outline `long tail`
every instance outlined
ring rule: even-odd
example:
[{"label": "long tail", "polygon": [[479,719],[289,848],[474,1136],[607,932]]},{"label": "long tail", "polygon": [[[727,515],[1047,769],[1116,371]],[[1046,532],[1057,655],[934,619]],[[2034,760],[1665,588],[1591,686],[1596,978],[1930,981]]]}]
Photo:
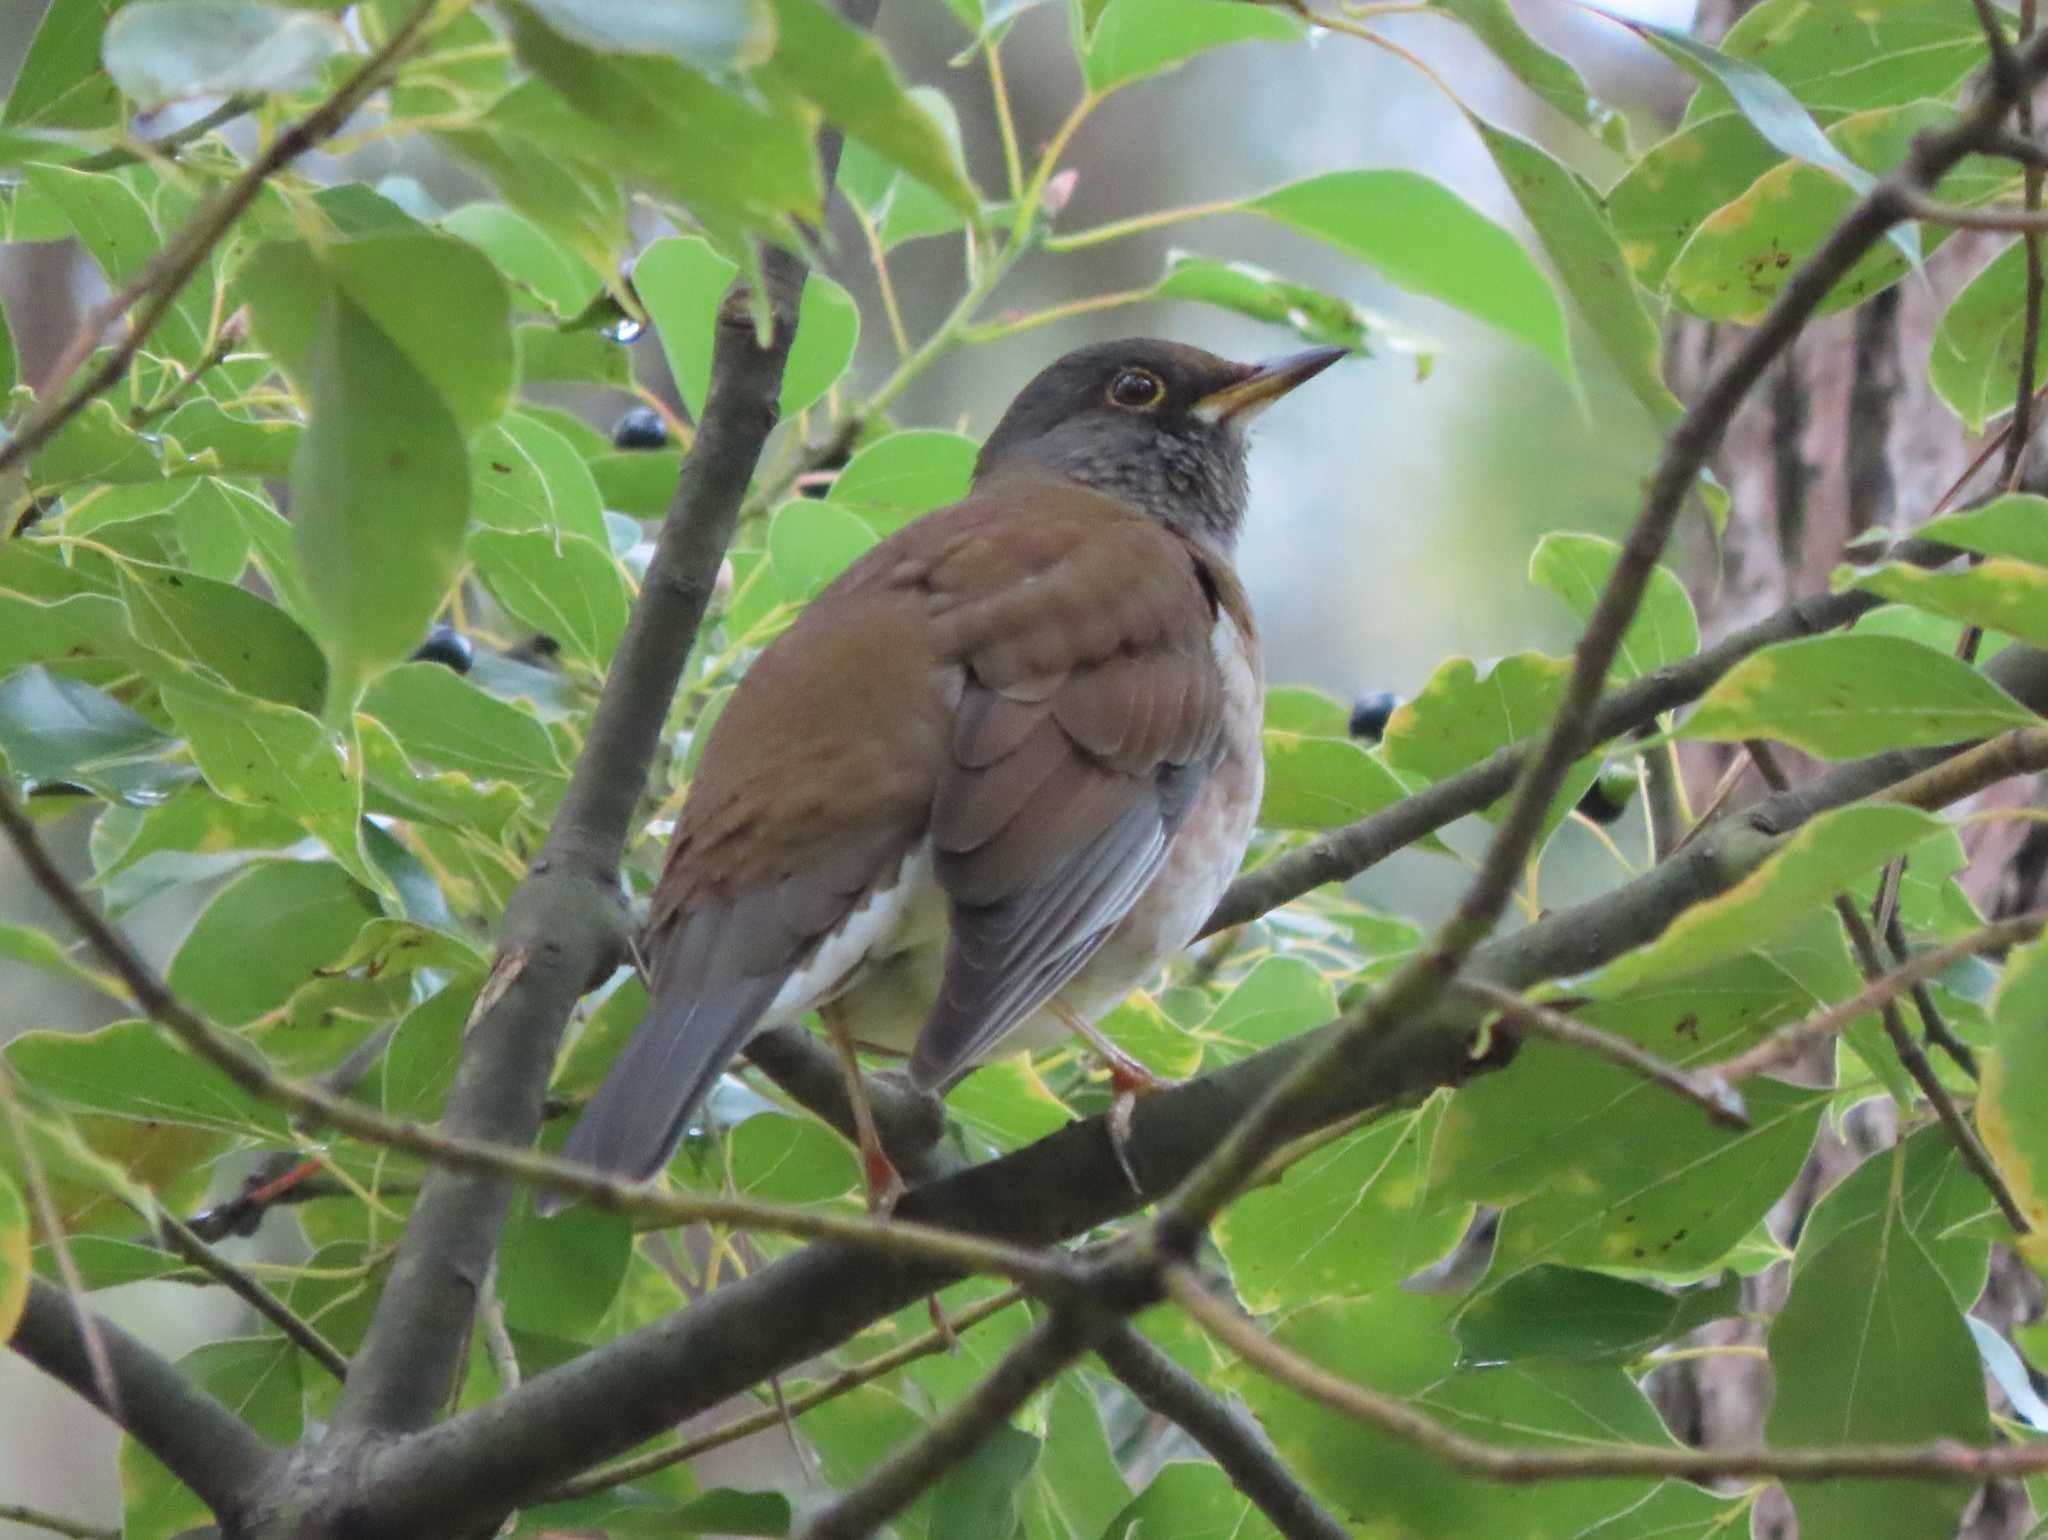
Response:
[{"label": "long tail", "polygon": [[[780,980],[772,977],[732,986],[711,999],[657,1000],[581,1116],[562,1151],[563,1157],[633,1181],[649,1179],[665,1166],[679,1144],[692,1113],[749,1036],[772,1001]],[[560,1193],[541,1193],[535,1203],[541,1213],[553,1213],[571,1200]]]}]

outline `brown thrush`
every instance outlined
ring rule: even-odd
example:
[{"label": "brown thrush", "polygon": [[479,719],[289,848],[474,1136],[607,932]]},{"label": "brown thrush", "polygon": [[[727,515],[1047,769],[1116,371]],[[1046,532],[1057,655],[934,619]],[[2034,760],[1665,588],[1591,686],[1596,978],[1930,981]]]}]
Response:
[{"label": "brown thrush", "polygon": [[[1231,561],[1247,502],[1244,427],[1261,408],[1328,367],[1344,350],[1320,347],[1253,367],[1162,340],[1132,339],[1079,349],[1046,368],[1017,396],[980,453],[970,495],[891,534],[832,583],[748,671],[713,729],[674,833],[642,943],[652,998],[646,1017],[570,1136],[564,1155],[637,1180],[664,1167],[702,1096],[754,1032],[819,1009],[851,1071],[854,1045],[908,1053],[914,1083],[942,1090],[979,1061],[1085,1029],[1192,938],[1239,865],[1260,799],[1262,681],[1254,623]],[[863,1118],[871,1197],[895,1179]]]}]

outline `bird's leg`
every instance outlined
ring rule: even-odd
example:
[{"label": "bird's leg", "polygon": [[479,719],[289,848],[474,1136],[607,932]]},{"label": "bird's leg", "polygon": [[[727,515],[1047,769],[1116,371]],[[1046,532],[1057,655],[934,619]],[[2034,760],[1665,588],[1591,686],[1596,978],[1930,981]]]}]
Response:
[{"label": "bird's leg", "polygon": [[836,1004],[830,1002],[818,1009],[840,1058],[856,1133],[856,1142],[862,1158],[869,1213],[886,1218],[906,1189],[905,1183],[881,1144],[851,1034]]},{"label": "bird's leg", "polygon": [[1117,1046],[1091,1022],[1085,1019],[1056,997],[1046,1006],[1056,1018],[1090,1045],[1105,1062],[1109,1070],[1114,1098],[1107,1118],[1113,1152],[1122,1171],[1134,1192],[1144,1192],[1127,1154],[1136,1099],[1171,1088],[1178,1083],[1157,1075]]}]

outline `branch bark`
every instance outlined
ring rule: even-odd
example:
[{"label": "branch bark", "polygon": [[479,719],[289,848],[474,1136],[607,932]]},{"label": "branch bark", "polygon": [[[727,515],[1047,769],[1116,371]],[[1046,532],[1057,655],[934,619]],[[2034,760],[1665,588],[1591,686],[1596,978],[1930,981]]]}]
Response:
[{"label": "branch bark", "polygon": [[98,1387],[79,1319],[64,1291],[42,1279],[32,1277],[25,1311],[8,1345],[27,1360],[92,1404],[141,1444],[228,1524],[253,1500],[266,1476],[277,1467],[281,1453],[260,1437],[230,1409],[191,1382],[181,1370],[119,1327],[96,1317],[95,1329],[112,1368],[119,1403],[110,1405]]}]

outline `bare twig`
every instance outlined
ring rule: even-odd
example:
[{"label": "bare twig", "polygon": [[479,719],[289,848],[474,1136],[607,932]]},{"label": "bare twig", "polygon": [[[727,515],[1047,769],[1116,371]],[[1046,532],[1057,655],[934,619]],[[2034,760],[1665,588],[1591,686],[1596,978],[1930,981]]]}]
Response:
[{"label": "bare twig", "polygon": [[1569,1447],[1506,1447],[1467,1437],[1404,1401],[1335,1374],[1268,1337],[1256,1324],[1210,1293],[1191,1270],[1177,1266],[1167,1273],[1168,1292],[1204,1329],[1265,1374],[1304,1397],[1429,1454],[1462,1473],[1486,1481],[1517,1484],[1602,1477],[1675,1478],[1698,1481],[1726,1478],[1797,1480],[1920,1478],[1975,1485],[1996,1477],[2029,1475],[2048,1469],[2048,1441],[1979,1448],[1948,1441],[1917,1445],[1849,1445],[1809,1448],[1703,1448],[1588,1442]]},{"label": "bare twig", "polygon": [[958,1334],[1023,1300],[1022,1291],[1012,1288],[948,1315],[948,1330],[933,1329],[895,1349],[832,1376],[780,1405],[767,1407],[697,1437],[589,1472],[568,1482],[538,1501],[564,1501],[601,1492],[782,1424],[786,1420],[893,1372],[904,1364],[951,1348]]},{"label": "bare twig", "polygon": [[[1979,1079],[1979,1066],[1974,1050],[1955,1036],[1924,982],[1911,985],[1910,994],[1922,1023],[1924,1039],[1944,1052],[1972,1080]],[[1902,923],[1894,909],[1885,932],[1887,947],[1895,965],[1907,962],[1911,955]]]},{"label": "bare twig", "polygon": [[858,1485],[815,1516],[802,1533],[805,1540],[867,1540],[881,1524],[914,1501],[937,1478],[990,1437],[1021,1405],[1088,1348],[1088,1336],[1078,1315],[1058,1309],[1011,1349],[984,1379],[906,1445],[895,1450]]},{"label": "bare twig", "polygon": [[71,1519],[19,1504],[0,1503],[0,1522],[10,1522],[42,1529],[75,1540],[120,1540],[121,1532],[118,1528],[106,1528]]},{"label": "bare twig", "polygon": [[1182,1428],[1220,1467],[1239,1491],[1252,1501],[1286,1540],[1347,1540],[1350,1531],[1318,1503],[1281,1460],[1255,1421],[1217,1396],[1126,1322],[1097,1342],[1095,1352],[1144,1406]]},{"label": "bare twig", "polygon": [[381,87],[415,42],[435,10],[437,0],[421,0],[369,59],[325,100],[285,130],[237,178],[210,198],[131,282],[88,314],[49,377],[60,386],[85,360],[108,325],[139,305],[126,333],[86,379],[68,393],[41,399],[0,450],[0,475],[26,461],[85,406],[118,383],[144,343],[214,247],[257,198],[268,178],[339,130],[366,98]]},{"label": "bare twig", "polygon": [[165,1245],[190,1261],[253,1308],[338,1381],[347,1379],[348,1360],[315,1328],[231,1262],[227,1260],[169,1211],[161,1209],[153,1218]]},{"label": "bare twig", "polygon": [[1950,805],[2006,779],[2048,769],[2048,728],[2027,727],[2012,730],[1945,759],[1881,792],[1880,799],[1930,810]]},{"label": "bare twig", "polygon": [[1482,980],[1459,979],[1455,990],[1500,1012],[1517,1031],[1530,1032],[1609,1060],[1699,1107],[1716,1124],[1741,1131],[1751,1126],[1741,1095],[1728,1082],[1713,1073],[1692,1071],[1663,1059],[1627,1039],[1595,1027],[1549,1005],[1529,1001],[1513,991]]},{"label": "bare twig", "polygon": [[262,105],[263,98],[255,95],[234,95],[192,122],[152,140],[141,142],[134,147],[107,150],[71,163],[71,169],[96,172],[113,171],[142,161],[174,158],[177,151]]},{"label": "bare twig", "polygon": [[2048,911],[2033,911],[1992,923],[1979,931],[1916,955],[1865,986],[1858,994],[1780,1029],[1745,1051],[1714,1066],[1716,1073],[1733,1083],[1792,1064],[1812,1045],[1838,1035],[1860,1017],[1875,1010],[1918,983],[1935,976],[1959,960],[2036,939],[2048,921]]}]

